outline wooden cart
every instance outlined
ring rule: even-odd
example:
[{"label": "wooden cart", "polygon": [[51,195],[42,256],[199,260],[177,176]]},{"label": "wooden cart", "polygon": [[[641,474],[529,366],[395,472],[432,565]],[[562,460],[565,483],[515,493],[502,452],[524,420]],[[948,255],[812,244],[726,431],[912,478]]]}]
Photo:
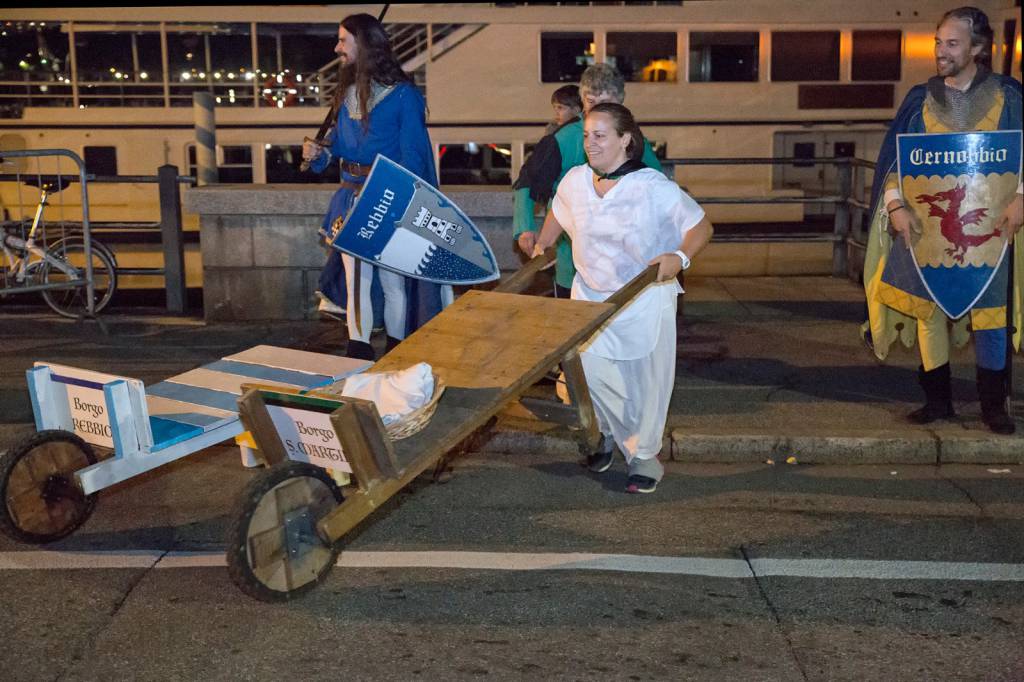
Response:
[{"label": "wooden cart", "polygon": [[[497,291],[469,291],[380,360],[368,371],[385,373],[427,361],[447,387],[429,423],[417,434],[397,442],[389,438],[373,403],[314,392],[267,390],[253,386],[239,399],[240,416],[270,468],[251,481],[237,505],[228,538],[227,561],[232,580],[245,593],[263,601],[283,601],[297,597],[321,583],[336,562],[341,538],[390,498],[544,376],[550,368],[561,362],[578,414],[582,450],[594,451],[599,436],[577,349],[610,317],[656,278],[656,266],[650,267],[603,304],[519,295],[534,273],[552,259],[552,252],[534,259]],[[295,442],[280,435],[271,413],[282,408],[298,418],[327,420],[355,480],[355,490],[345,498],[329,473],[319,466],[289,458]]]},{"label": "wooden cart", "polygon": [[256,381],[285,390],[304,390],[327,384],[368,368],[368,362],[291,349],[259,345],[149,386],[136,379],[38,361],[26,374],[37,431],[0,457],[0,532],[22,543],[43,544],[68,536],[81,526],[93,512],[99,491],[243,433],[236,409],[242,385]]}]

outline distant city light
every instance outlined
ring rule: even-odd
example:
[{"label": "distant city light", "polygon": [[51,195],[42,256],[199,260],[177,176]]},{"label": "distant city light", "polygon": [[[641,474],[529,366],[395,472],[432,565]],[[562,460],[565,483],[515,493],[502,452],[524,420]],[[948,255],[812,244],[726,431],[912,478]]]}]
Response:
[{"label": "distant city light", "polygon": [[255,73],[251,72],[247,72],[245,75],[246,80],[251,80],[255,77]]},{"label": "distant city light", "polygon": [[185,80],[186,81],[191,79],[191,74],[188,72],[182,72],[181,76],[181,80]]},{"label": "distant city light", "polygon": [[220,79],[222,78],[222,74],[219,71],[214,73],[213,75],[215,79]]},{"label": "distant city light", "polygon": [[122,73],[118,71],[119,72],[115,72],[114,77],[119,80],[122,79],[123,75]]},{"label": "distant city light", "polygon": [[40,85],[39,88],[40,91],[46,93],[44,92],[48,92],[48,86],[46,85]]},{"label": "distant city light", "polygon": [[227,75],[228,79],[235,79],[235,77],[236,77],[234,72],[229,72]]},{"label": "distant city light", "polygon": [[148,80],[148,73],[144,71],[143,71],[139,73],[140,79],[146,80],[147,78]]}]

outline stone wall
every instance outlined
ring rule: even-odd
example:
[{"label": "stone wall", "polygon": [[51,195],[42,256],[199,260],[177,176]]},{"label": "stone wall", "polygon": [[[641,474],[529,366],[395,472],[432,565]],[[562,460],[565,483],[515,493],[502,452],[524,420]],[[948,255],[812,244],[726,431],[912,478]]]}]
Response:
[{"label": "stone wall", "polygon": [[[226,321],[311,318],[315,316],[317,280],[328,253],[318,238],[317,231],[334,190],[331,185],[214,185],[190,189],[183,196],[184,211],[199,215],[203,276],[203,297],[205,318],[210,321]],[[515,270],[521,262],[513,249],[511,234],[512,196],[510,191],[446,190],[446,193],[474,222],[484,234],[494,251],[502,270]]]},{"label": "stone wall", "polygon": [[[205,318],[211,321],[230,321],[278,319],[307,319],[315,317],[315,295],[319,274],[327,255],[316,234],[334,190],[330,185],[216,185],[189,189],[182,198],[185,211],[199,215],[203,274],[203,294]],[[695,260],[689,276],[830,275],[833,249],[831,241],[715,241]],[[502,189],[445,188],[445,192],[474,222],[488,240],[504,273],[517,269],[522,261],[512,239],[512,192]]]}]

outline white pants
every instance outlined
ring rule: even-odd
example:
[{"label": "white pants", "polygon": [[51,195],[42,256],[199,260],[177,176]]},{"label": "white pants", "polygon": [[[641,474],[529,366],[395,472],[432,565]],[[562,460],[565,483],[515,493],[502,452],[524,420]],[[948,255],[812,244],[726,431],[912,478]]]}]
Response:
[{"label": "white pants", "polygon": [[[368,343],[374,326],[373,309],[370,294],[374,269],[378,270],[384,294],[384,324],[387,335],[399,340],[404,340],[407,323],[407,301],[405,276],[380,268],[376,268],[368,263],[346,254],[341,254],[346,279],[347,291],[346,320],[350,339]],[[451,286],[445,284],[441,289],[441,303],[444,308],[454,301],[454,293]],[[358,277],[358,297],[355,284]]]},{"label": "white pants", "polygon": [[627,460],[654,458],[661,452],[669,404],[674,384],[676,364],[676,302],[674,296],[672,304],[664,306],[661,311],[658,341],[651,353],[644,357],[631,360],[616,360],[598,356],[586,351],[579,353],[601,433],[612,437]]},{"label": "white pants", "polygon": [[374,270],[378,269],[384,294],[384,324],[387,335],[400,340],[405,338],[407,304],[405,288],[405,277],[382,268],[379,269],[347,254],[342,254],[347,286],[347,324],[349,339],[369,343],[374,323],[373,309],[371,301],[371,289]]}]

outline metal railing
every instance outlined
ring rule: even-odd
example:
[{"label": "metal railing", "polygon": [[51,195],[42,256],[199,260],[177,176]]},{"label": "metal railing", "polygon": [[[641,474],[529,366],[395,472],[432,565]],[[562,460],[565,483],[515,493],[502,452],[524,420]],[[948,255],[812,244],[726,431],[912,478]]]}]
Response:
[{"label": "metal railing", "polygon": [[[819,240],[831,241],[833,245],[833,257],[832,268],[833,276],[843,276],[847,274],[848,264],[848,251],[851,243],[866,243],[864,220],[865,213],[870,207],[864,197],[866,186],[865,170],[874,170],[875,163],[852,157],[823,157],[817,158],[777,157],[689,158],[680,157],[662,159],[663,169],[669,177],[673,177],[677,166],[685,167],[711,165],[737,166],[746,165],[831,165],[837,168],[836,194],[818,196],[788,197],[779,196],[735,197],[693,196],[695,200],[702,205],[719,204],[801,204],[805,205],[822,204],[835,206],[835,211],[832,231],[810,236]],[[778,241],[777,236],[763,239],[763,241]]]},{"label": "metal railing", "polygon": [[[163,276],[165,283],[166,310],[173,313],[184,313],[186,308],[186,289],[180,184],[195,184],[195,177],[178,175],[178,167],[171,165],[160,166],[156,175],[98,175],[86,173],[84,163],[73,151],[57,150],[2,151],[0,157],[7,159],[51,155],[68,156],[78,164],[82,192],[80,221],[64,220],[47,220],[48,224],[60,230],[62,234],[80,232],[84,239],[87,276],[89,280],[88,301],[92,302],[91,263],[90,253],[92,230],[89,215],[88,184],[93,183],[120,184],[158,184],[160,222],[121,222],[114,224],[104,224],[105,228],[116,227],[124,230],[159,231],[162,244],[163,267],[131,268],[114,264],[117,275]],[[0,182],[22,183],[31,176],[42,176],[50,173],[34,172],[0,173]],[[40,285],[29,288],[19,287],[18,291],[38,290]],[[43,241],[49,239],[43,234]]]}]

